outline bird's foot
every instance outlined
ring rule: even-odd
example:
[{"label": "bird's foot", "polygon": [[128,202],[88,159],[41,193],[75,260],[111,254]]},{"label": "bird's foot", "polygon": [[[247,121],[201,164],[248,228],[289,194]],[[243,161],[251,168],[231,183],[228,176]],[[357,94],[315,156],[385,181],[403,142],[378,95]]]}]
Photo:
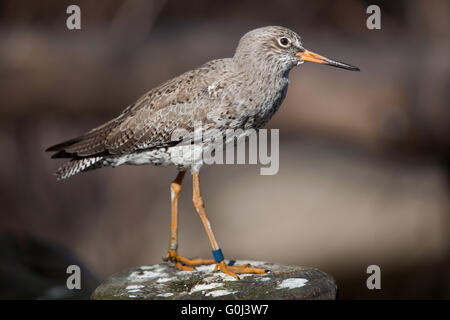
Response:
[{"label": "bird's foot", "polygon": [[226,265],[224,261],[219,261],[221,262],[217,262],[214,271],[220,270],[220,271],[237,279],[239,279],[238,275],[236,274],[242,274],[255,273],[257,274],[266,273],[267,271],[263,269],[250,267],[249,266],[248,264],[235,266]]},{"label": "bird's foot", "polygon": [[176,250],[170,249],[169,248],[167,255],[162,259],[165,261],[169,261],[173,263],[177,269],[184,271],[193,271],[195,270],[191,267],[194,266],[205,265],[214,264],[215,262],[214,260],[210,259],[189,259],[178,255]]}]

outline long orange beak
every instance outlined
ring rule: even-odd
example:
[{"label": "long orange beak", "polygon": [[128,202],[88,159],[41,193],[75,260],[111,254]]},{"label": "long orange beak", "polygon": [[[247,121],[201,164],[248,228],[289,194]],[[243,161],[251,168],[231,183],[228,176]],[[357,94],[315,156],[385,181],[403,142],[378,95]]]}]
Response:
[{"label": "long orange beak", "polygon": [[359,71],[361,70],[357,67],[347,64],[330,59],[317,54],[312,52],[305,49],[304,51],[300,52],[297,53],[296,56],[301,57],[302,60],[305,61],[313,62],[332,66],[348,70],[355,71]]}]

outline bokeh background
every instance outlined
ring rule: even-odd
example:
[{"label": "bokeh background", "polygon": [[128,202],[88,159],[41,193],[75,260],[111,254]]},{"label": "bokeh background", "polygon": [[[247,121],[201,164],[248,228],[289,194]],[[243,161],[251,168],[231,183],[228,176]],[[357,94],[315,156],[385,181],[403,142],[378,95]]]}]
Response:
[{"label": "bokeh background", "polygon": [[[248,30],[265,25],[283,25],[300,33],[307,49],[361,67],[360,74],[314,64],[305,64],[291,72],[288,96],[268,127],[280,129],[280,172],[275,176],[261,176],[257,165],[204,167],[202,185],[207,210],[221,246],[228,257],[317,267],[335,276],[341,299],[363,299],[450,298],[450,218],[449,205],[450,91],[450,3],[446,1],[368,1],[356,0],[334,1],[153,1],[131,0],[65,1],[48,0],[36,1],[0,1],[0,298],[87,298],[100,281],[125,268],[158,263],[168,248],[170,217],[169,184],[176,174],[175,168],[133,167],[105,168],[58,183],[52,174],[60,164],[43,151],[48,146],[80,134],[119,114],[121,110],[153,86],[214,58],[232,56],[239,38]],[[185,180],[180,206],[180,254],[190,257],[210,257],[209,243],[191,203],[192,189],[190,178]],[[82,265],[82,291],[67,291],[65,287],[67,265]],[[66,28],[66,9],[71,3],[81,6],[82,31],[71,31]],[[373,3],[381,7],[381,30],[366,29],[366,8]],[[366,268],[373,264],[381,266],[381,290],[366,289]]]}]

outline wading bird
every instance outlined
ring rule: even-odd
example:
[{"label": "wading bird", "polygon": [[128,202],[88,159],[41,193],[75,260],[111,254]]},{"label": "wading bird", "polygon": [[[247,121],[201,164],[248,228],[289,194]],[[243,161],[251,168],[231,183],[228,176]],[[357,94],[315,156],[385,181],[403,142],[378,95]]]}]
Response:
[{"label": "wading bird", "polygon": [[[211,228],[200,192],[199,171],[203,164],[201,152],[192,152],[192,147],[207,150],[214,147],[213,139],[208,139],[208,132],[216,131],[224,132],[229,129],[240,129],[245,133],[263,127],[278,109],[285,97],[289,82],[288,77],[291,69],[308,61],[354,71],[360,70],[353,66],[323,57],[304,48],[301,37],[296,33],[286,28],[277,26],[267,26],[250,31],[241,38],[233,57],[214,60],[170,80],[149,91],[127,108],[116,118],[78,137],[51,147],[46,150],[56,152],[51,158],[69,158],[70,160],[57,171],[58,179],[65,179],[80,172],[108,166],[115,167],[124,164],[140,165],[144,164],[165,165],[175,165],[180,172],[170,186],[172,214],[171,231],[167,260],[172,261],[179,270],[193,270],[192,266],[217,263],[215,268],[238,279],[237,273],[262,273],[266,271],[245,265],[241,266],[231,266],[226,264],[221,250]],[[193,202],[211,243],[214,260],[210,259],[188,259],[178,255],[177,249],[178,217],[178,200],[184,175],[188,169],[193,175]],[[194,142],[193,135],[196,123],[201,123],[201,129],[204,137],[201,142]],[[191,133],[187,139],[174,139],[174,134],[179,128]]]}]

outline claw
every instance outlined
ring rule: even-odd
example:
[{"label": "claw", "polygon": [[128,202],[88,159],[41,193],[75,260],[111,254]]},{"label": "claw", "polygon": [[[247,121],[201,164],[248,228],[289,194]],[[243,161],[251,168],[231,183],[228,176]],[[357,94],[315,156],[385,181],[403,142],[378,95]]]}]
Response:
[{"label": "claw", "polygon": [[163,256],[163,261],[169,261],[173,263],[178,270],[187,271],[194,271],[194,269],[190,266],[206,265],[215,263],[215,261],[211,259],[189,259],[178,255],[176,250],[170,249],[169,249],[167,254],[164,258]]},{"label": "claw", "polygon": [[195,270],[191,267],[180,264],[182,263],[176,262],[175,261],[175,265],[176,269],[183,271],[193,271]]},{"label": "claw", "polygon": [[220,271],[224,273],[234,277],[235,279],[239,279],[238,275],[236,274],[241,274],[256,273],[258,274],[267,272],[266,271],[266,270],[258,268],[254,268],[248,267],[249,265],[248,264],[236,266],[230,266],[226,265],[224,261],[223,261],[216,263],[216,265],[214,271],[218,271],[220,268]]}]

